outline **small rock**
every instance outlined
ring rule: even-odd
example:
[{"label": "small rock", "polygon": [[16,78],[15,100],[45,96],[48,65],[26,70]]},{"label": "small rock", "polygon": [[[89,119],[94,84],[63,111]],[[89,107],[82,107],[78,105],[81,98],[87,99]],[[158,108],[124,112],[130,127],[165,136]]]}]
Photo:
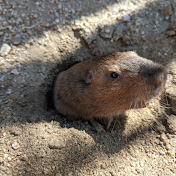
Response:
[{"label": "small rock", "polygon": [[0,52],[1,56],[5,56],[8,55],[9,51],[10,53],[11,48],[8,44],[4,43],[1,48]]},{"label": "small rock", "polygon": [[12,134],[16,136],[22,135],[20,134],[22,133],[21,129],[11,129],[10,132],[10,134]]},{"label": "small rock", "polygon": [[101,169],[106,169],[107,167],[105,163],[102,163],[101,165]]},{"label": "small rock", "polygon": [[104,29],[105,34],[106,33],[110,33],[111,31],[112,30],[108,27]]},{"label": "small rock", "polygon": [[60,173],[56,173],[55,176],[61,176],[61,174]]},{"label": "small rock", "polygon": [[58,19],[56,19],[55,22],[58,23],[61,21]]},{"label": "small rock", "polygon": [[176,31],[176,24],[171,24],[173,25],[170,25],[168,29],[171,30]]},{"label": "small rock", "polygon": [[27,161],[28,159],[27,155],[25,153],[22,157],[21,155],[21,160],[23,161]]},{"label": "small rock", "polygon": [[16,51],[17,50],[11,50],[11,52],[10,53],[14,55],[15,55]]},{"label": "small rock", "polygon": [[38,2],[37,0],[36,5],[39,6],[40,4],[39,0]]},{"label": "small rock", "polygon": [[101,37],[107,39],[111,39],[112,37],[113,31],[114,31],[113,27],[106,27],[103,29],[102,30],[100,34]]},{"label": "small rock", "polygon": [[154,126],[153,126],[155,130],[159,132],[160,134],[166,131],[165,126],[160,123],[154,123]]},{"label": "small rock", "polygon": [[28,168],[25,169],[27,173],[31,173],[32,169],[28,167]]},{"label": "small rock", "polygon": [[64,141],[59,142],[61,141],[55,142],[57,141],[53,141],[48,144],[48,145],[50,149],[60,149],[64,148],[66,144],[65,143]]},{"label": "small rock", "polygon": [[115,171],[111,171],[109,172],[111,176],[118,176],[117,172],[116,174]]},{"label": "small rock", "polygon": [[60,32],[62,31],[61,28],[58,28],[57,31]]},{"label": "small rock", "polygon": [[94,127],[97,132],[104,133],[105,131],[102,125],[100,124],[96,121],[92,119],[91,122],[92,126]]},{"label": "small rock", "polygon": [[163,142],[165,142],[167,139],[165,132],[164,134],[163,132],[160,136],[160,140]]},{"label": "small rock", "polygon": [[33,16],[35,19],[39,17],[37,16],[39,15],[35,14]]},{"label": "small rock", "polygon": [[165,20],[169,20],[169,16],[167,16],[166,15]]},{"label": "small rock", "polygon": [[11,39],[11,40],[14,45],[19,45],[21,43],[22,39],[20,34],[18,34]]},{"label": "small rock", "polygon": [[6,93],[8,95],[10,95],[12,92],[11,88],[10,90],[9,88]]},{"label": "small rock", "polygon": [[4,33],[5,32],[0,32],[0,36],[2,36]]},{"label": "small rock", "polygon": [[123,31],[122,33],[124,27],[123,27],[122,23],[121,25],[118,25],[114,32],[113,36],[113,40],[116,41],[117,41],[121,38],[122,38],[124,34],[123,35]]},{"label": "small rock", "polygon": [[172,30],[169,30],[167,33],[167,35],[168,37],[173,36],[176,34],[176,32]]},{"label": "small rock", "polygon": [[176,116],[174,115],[170,115],[172,116],[166,116],[165,120],[166,119],[167,126],[170,133],[175,134],[176,134]]},{"label": "small rock", "polygon": [[25,45],[26,50],[27,49],[31,46],[27,43]]},{"label": "small rock", "polygon": [[15,151],[16,150],[21,147],[20,146],[17,142],[16,142],[14,142],[12,143],[12,147]]},{"label": "small rock", "polygon": [[159,152],[160,155],[165,155],[165,152],[161,150]]},{"label": "small rock", "polygon": [[168,150],[166,154],[167,154],[171,157],[175,157],[175,148],[171,148],[173,149]]},{"label": "small rock", "polygon": [[0,139],[0,145],[3,144],[4,144],[4,139]]},{"label": "small rock", "polygon": [[2,159],[4,158],[0,157],[0,164],[2,164],[4,160]]},{"label": "small rock", "polygon": [[122,20],[126,22],[130,21],[130,16],[127,14],[125,14],[122,19],[124,19]]},{"label": "small rock", "polygon": [[24,18],[26,16],[23,12],[23,14],[21,14],[21,17]]},{"label": "small rock", "polygon": [[[176,80],[173,76],[173,78],[169,76],[169,75],[168,73],[168,77],[167,81],[168,79],[166,86],[166,94],[168,97],[170,101],[171,107],[172,112],[175,114],[176,114],[176,86],[174,82],[176,82]],[[168,71],[174,75],[176,74],[176,66],[175,68],[176,61],[174,60],[168,64]]]},{"label": "small rock", "polygon": [[73,174],[74,173],[70,172],[69,171],[68,176],[73,176]]},{"label": "small rock", "polygon": [[8,69],[3,69],[2,71],[3,73],[7,73],[8,71]]},{"label": "small rock", "polygon": [[41,35],[42,33],[43,35],[43,31],[42,27],[37,27],[36,30],[37,33]]},{"label": "small rock", "polygon": [[7,161],[10,162],[12,159],[13,158],[7,157]]},{"label": "small rock", "polygon": [[17,69],[14,69],[10,72],[16,76],[19,75],[19,71],[18,73]]},{"label": "small rock", "polygon": [[165,148],[167,149],[165,150],[170,150],[171,147],[167,142]]},{"label": "small rock", "polygon": [[164,10],[164,12],[165,16],[169,16],[173,14],[173,8],[172,4],[168,5]]}]

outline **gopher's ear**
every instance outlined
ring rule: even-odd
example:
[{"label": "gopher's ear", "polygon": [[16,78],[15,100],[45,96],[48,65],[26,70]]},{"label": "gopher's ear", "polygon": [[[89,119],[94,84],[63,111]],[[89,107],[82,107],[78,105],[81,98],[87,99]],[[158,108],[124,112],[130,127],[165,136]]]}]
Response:
[{"label": "gopher's ear", "polygon": [[84,77],[85,83],[90,84],[94,79],[94,71],[89,69],[88,69],[85,74]]}]

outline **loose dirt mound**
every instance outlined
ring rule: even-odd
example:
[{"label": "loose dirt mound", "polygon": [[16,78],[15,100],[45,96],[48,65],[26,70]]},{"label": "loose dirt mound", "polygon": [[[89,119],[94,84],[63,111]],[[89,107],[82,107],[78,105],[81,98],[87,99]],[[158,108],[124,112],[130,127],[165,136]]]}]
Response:
[{"label": "loose dirt mound", "polygon": [[[160,1],[150,0],[131,1],[123,0],[103,0],[99,1],[89,0],[80,1],[76,0],[53,0],[49,1],[43,0],[38,1],[20,0],[0,0],[0,117],[0,175],[31,175],[55,175],[59,176],[88,175],[110,176],[133,175],[172,176],[176,175],[176,129],[176,60],[175,50],[176,28],[176,2],[171,0]],[[98,132],[87,122],[78,121],[70,122],[54,111],[50,100],[51,87],[57,73],[66,69],[76,63],[97,55],[106,54],[110,52],[125,51],[134,50],[141,56],[163,64],[168,69],[168,78],[165,92],[160,100],[156,99],[152,100],[148,108],[128,111],[116,119],[110,131],[103,133]]]}]

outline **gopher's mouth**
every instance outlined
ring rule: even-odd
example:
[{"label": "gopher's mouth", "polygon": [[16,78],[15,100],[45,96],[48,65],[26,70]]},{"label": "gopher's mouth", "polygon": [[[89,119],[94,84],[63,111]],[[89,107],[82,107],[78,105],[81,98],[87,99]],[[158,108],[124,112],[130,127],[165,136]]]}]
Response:
[{"label": "gopher's mouth", "polygon": [[150,100],[154,98],[159,98],[162,93],[164,88],[164,83],[161,87],[161,85],[156,87],[156,89],[151,93],[153,94],[147,95],[144,99],[144,96],[141,100],[139,97],[135,100],[131,102],[129,109],[135,109],[144,108],[148,106]]},{"label": "gopher's mouth", "polygon": [[145,108],[148,104],[148,100],[142,100],[136,99],[136,101],[131,102],[131,104],[129,108],[130,109],[134,109]]}]

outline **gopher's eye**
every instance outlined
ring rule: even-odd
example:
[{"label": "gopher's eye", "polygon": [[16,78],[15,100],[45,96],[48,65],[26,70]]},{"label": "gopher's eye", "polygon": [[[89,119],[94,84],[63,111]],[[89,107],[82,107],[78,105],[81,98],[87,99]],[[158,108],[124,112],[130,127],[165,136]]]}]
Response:
[{"label": "gopher's eye", "polygon": [[115,72],[113,72],[110,74],[112,78],[118,78],[119,76],[119,74]]}]

